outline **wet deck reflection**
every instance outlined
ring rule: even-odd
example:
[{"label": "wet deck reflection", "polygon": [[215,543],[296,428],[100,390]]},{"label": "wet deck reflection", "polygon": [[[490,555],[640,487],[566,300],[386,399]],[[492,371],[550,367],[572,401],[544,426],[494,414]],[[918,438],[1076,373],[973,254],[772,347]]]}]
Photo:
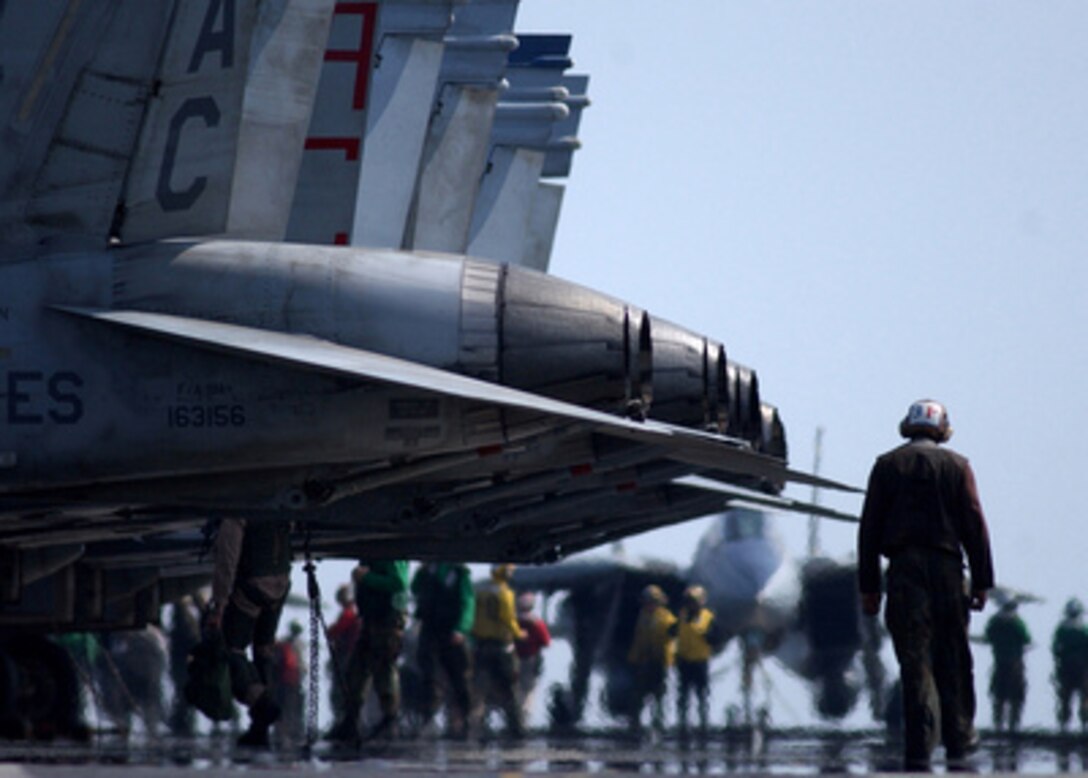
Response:
[{"label": "wet deck reflection", "polygon": [[[301,747],[280,747],[269,753],[253,754],[235,749],[227,733],[188,739],[167,738],[128,742],[107,735],[96,737],[89,745],[59,742],[48,744],[0,743],[0,763],[33,766],[33,774],[50,774],[49,766],[80,766],[88,774],[168,774],[243,766],[250,772],[271,769],[332,773],[425,773],[448,772],[476,774],[515,773],[794,774],[867,774],[899,771],[899,744],[890,741],[882,730],[831,730],[795,729],[764,732],[741,729],[715,729],[705,738],[633,736],[623,730],[594,730],[560,736],[541,732],[520,741],[493,739],[471,742],[420,739],[364,745],[357,749],[338,749],[319,742],[309,751]],[[1013,773],[1051,774],[1084,771],[1088,760],[1088,736],[1033,731],[1015,735],[984,732],[981,748],[972,758],[973,771],[984,774]],[[934,761],[934,773],[947,772],[939,748]]]}]

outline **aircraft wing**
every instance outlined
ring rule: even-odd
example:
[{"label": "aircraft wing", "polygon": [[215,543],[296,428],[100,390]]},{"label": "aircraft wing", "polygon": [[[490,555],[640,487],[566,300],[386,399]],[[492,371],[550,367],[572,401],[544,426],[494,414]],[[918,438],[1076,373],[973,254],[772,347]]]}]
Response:
[{"label": "aircraft wing", "polygon": [[[147,312],[89,309],[57,306],[57,309],[93,320],[247,358],[364,380],[393,384],[466,400],[499,405],[510,409],[541,414],[585,426],[603,434],[662,449],[662,455],[700,468],[764,478],[777,482],[792,480],[811,481],[813,477],[789,470],[781,461],[758,453],[736,439],[651,421],[635,422],[579,406],[403,360],[310,337],[191,318]],[[816,479],[831,489],[841,486],[834,482]]]},{"label": "aircraft wing", "polygon": [[693,489],[722,495],[729,507],[739,507],[750,506],[760,508],[768,508],[817,516],[857,524],[861,518],[855,514],[838,511],[823,505],[755,491],[697,476],[684,476],[673,480],[674,484]]},{"label": "aircraft wing", "polygon": [[584,559],[571,559],[553,564],[534,566],[519,566],[515,570],[512,582],[513,587],[518,590],[530,590],[551,593],[583,586],[592,586],[616,583],[623,572],[623,567],[618,561],[599,558],[588,558]]},{"label": "aircraft wing", "polygon": [[680,570],[676,565],[659,561],[636,563],[614,558],[586,556],[546,565],[520,566],[515,569],[512,584],[515,589],[548,592],[564,591],[582,587],[616,584],[626,575],[646,577],[652,582],[670,581],[682,585]]},{"label": "aircraft wing", "polygon": [[1025,604],[1042,603],[1046,601],[1043,597],[1028,591],[1018,589],[1011,587],[999,585],[995,587],[990,593],[991,600],[999,607],[1007,603],[1012,602],[1018,604]]}]

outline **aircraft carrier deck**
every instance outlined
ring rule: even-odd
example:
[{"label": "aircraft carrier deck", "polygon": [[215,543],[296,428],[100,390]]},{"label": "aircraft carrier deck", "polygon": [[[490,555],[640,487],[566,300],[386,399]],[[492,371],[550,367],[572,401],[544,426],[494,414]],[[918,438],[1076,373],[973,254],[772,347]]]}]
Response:
[{"label": "aircraft carrier deck", "polygon": [[[536,733],[521,741],[489,740],[473,742],[416,739],[340,751],[320,742],[308,756],[300,748],[285,748],[258,754],[235,750],[227,734],[184,740],[170,738],[127,743],[117,738],[100,737],[88,745],[61,742],[46,744],[0,743],[0,777],[47,776],[54,778],[105,776],[130,778],[183,776],[192,772],[318,773],[324,776],[355,775],[420,775],[444,773],[463,775],[559,774],[615,774],[862,775],[897,772],[899,749],[878,730],[844,731],[826,730],[714,731],[706,741],[682,741],[670,736],[657,740],[632,738],[622,731],[598,730],[567,736]],[[1029,731],[1015,737],[985,733],[980,750],[972,756],[968,772],[994,775],[1083,773],[1088,762],[1088,737]],[[951,772],[937,751],[933,772]]]}]

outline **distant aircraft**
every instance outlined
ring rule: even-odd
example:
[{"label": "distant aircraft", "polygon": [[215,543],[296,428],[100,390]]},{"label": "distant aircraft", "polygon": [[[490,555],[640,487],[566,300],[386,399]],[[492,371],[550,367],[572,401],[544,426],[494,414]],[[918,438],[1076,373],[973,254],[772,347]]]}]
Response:
[{"label": "distant aircraft", "polygon": [[40,631],[137,627],[157,619],[160,607],[207,580],[206,539],[211,521],[228,516],[296,523],[300,547],[312,555],[542,561],[707,511],[708,498],[674,483],[692,473],[774,494],[788,481],[847,488],[788,468],[784,429],[775,408],[762,401],[755,371],[727,359],[724,345],[601,293],[544,274],[562,197],[555,179],[568,173],[587,79],[566,75],[568,36],[514,36],[515,2],[273,0],[112,1],[34,6],[0,2],[0,628]]},{"label": "distant aircraft", "polygon": [[[515,588],[565,594],[559,605],[555,634],[569,639],[573,652],[570,686],[552,700],[552,714],[557,724],[576,724],[583,716],[594,667],[604,674],[603,707],[611,716],[626,716],[633,681],[627,660],[643,587],[652,583],[662,587],[675,608],[686,585],[701,584],[708,593],[708,603],[730,639],[738,641],[741,664],[741,699],[744,722],[755,723],[753,679],[755,671],[764,657],[775,657],[786,668],[812,684],[815,710],[824,718],[838,720],[854,709],[864,681],[870,693],[873,716],[883,716],[884,671],[879,656],[881,637],[870,620],[861,619],[856,588],[856,566],[821,557],[800,560],[789,557],[771,527],[770,518],[763,510],[735,507],[718,515],[697,545],[691,565],[684,570],[672,564],[650,561],[639,563],[608,557],[581,557],[548,566],[517,568],[514,578]],[[849,520],[854,517],[828,510],[823,516]]]}]

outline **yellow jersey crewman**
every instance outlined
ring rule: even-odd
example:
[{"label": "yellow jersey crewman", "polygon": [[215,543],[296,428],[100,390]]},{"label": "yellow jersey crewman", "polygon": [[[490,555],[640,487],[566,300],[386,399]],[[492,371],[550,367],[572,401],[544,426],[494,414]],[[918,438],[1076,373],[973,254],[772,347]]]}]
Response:
[{"label": "yellow jersey crewman", "polygon": [[681,737],[687,736],[687,712],[689,695],[694,692],[698,707],[700,735],[706,737],[709,714],[709,661],[713,653],[720,648],[720,629],[713,612],[706,607],[707,595],[703,586],[691,585],[685,589],[677,621],[673,628],[677,641],[677,659],[676,664],[678,685],[677,711]]},{"label": "yellow jersey crewman", "polygon": [[676,618],[666,607],[667,599],[661,588],[651,583],[643,589],[641,596],[641,607],[627,661],[633,666],[635,682],[635,695],[632,705],[631,729],[635,731],[640,729],[641,711],[647,695],[652,697],[652,727],[659,733],[664,731],[664,715],[663,702],[667,684],[667,675],[674,662],[675,652],[675,640],[672,635]]},{"label": "yellow jersey crewman", "polygon": [[476,587],[475,619],[472,632],[475,642],[475,678],[477,690],[476,719],[481,720],[485,717],[489,701],[494,698],[505,714],[508,734],[513,737],[522,737],[524,733],[520,707],[516,697],[516,687],[518,675],[518,660],[515,651],[515,641],[525,636],[518,623],[514,594],[509,584],[514,568],[513,564],[497,564],[492,566],[490,580]]}]

